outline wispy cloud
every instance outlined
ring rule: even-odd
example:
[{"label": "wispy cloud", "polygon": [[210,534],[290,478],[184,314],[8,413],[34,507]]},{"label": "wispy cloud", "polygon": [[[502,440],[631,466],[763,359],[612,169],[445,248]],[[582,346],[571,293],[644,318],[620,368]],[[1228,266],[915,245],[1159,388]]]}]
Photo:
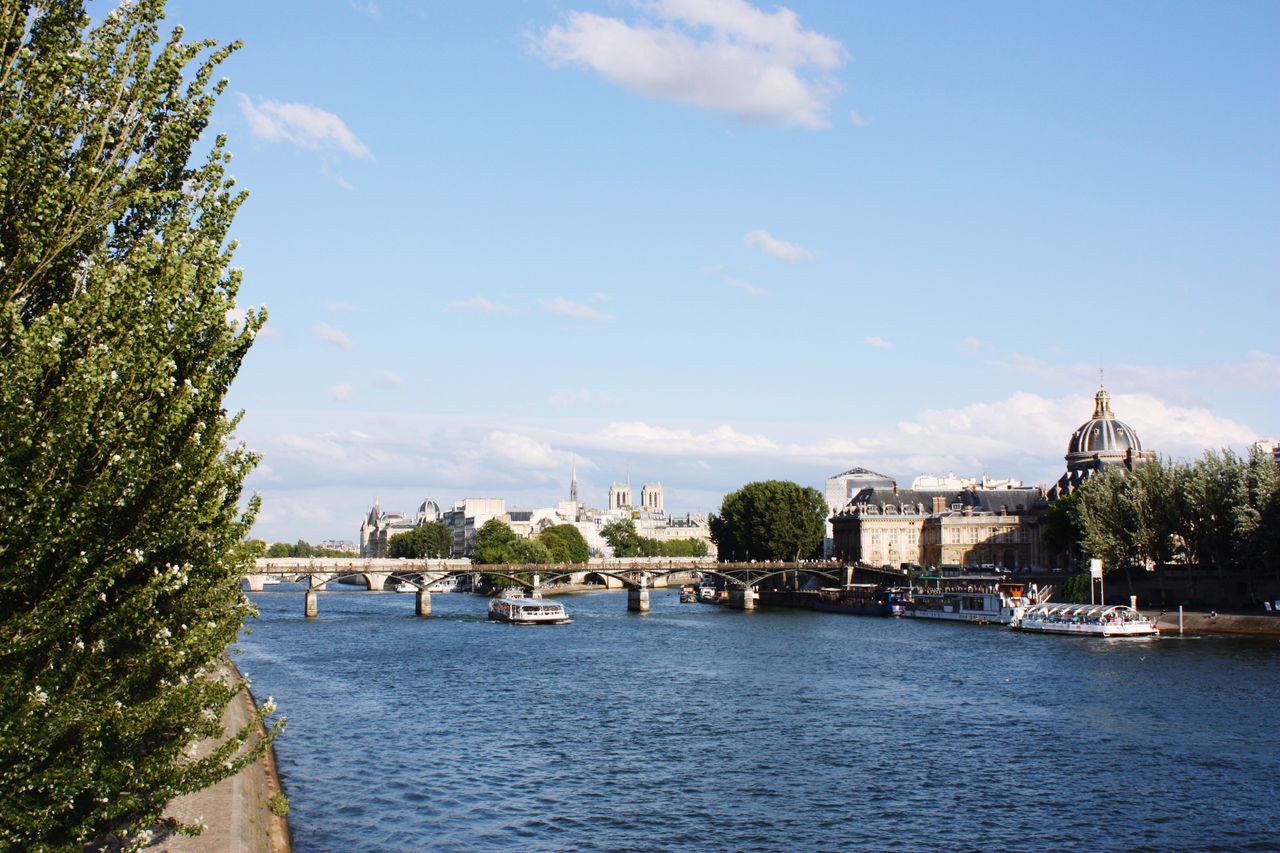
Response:
[{"label": "wispy cloud", "polygon": [[862,116],[857,110],[850,112],[850,119],[852,124],[856,127],[861,129],[867,127],[871,124],[870,120]]},{"label": "wispy cloud", "polygon": [[829,127],[828,105],[841,89],[833,73],[847,61],[847,51],[837,39],[802,27],[796,14],[785,7],[768,13],[742,0],[656,0],[639,4],[642,20],[633,22],[588,12],[570,11],[563,20],[533,37],[534,50],[552,65],[573,64],[592,69],[613,82],[642,95],[729,114],[745,122],[812,128]]},{"label": "wispy cloud", "polygon": [[870,346],[883,349],[892,349],[892,343],[879,336],[872,335],[865,338],[865,343]]},{"label": "wispy cloud", "polygon": [[793,262],[811,260],[815,257],[813,253],[795,244],[776,238],[764,229],[758,229],[748,232],[744,237],[744,244],[749,247],[757,249],[765,254],[779,259]]},{"label": "wispy cloud", "polygon": [[549,311],[562,316],[596,322],[601,322],[611,320],[612,316],[584,304],[571,301],[560,296],[543,303]]},{"label": "wispy cloud", "polygon": [[353,346],[352,342],[346,334],[340,330],[327,324],[322,323],[314,326],[312,329],[313,334],[319,339],[344,349],[351,349]]},{"label": "wispy cloud", "polygon": [[747,280],[732,276],[726,275],[721,277],[726,286],[739,290],[753,297],[758,298],[764,296],[766,292],[764,288],[758,287],[752,284]]},{"label": "wispy cloud", "polygon": [[396,388],[404,385],[404,378],[396,372],[384,369],[377,371],[376,378],[376,383],[383,388]]},{"label": "wispy cloud", "polygon": [[972,336],[966,336],[959,344],[957,348],[962,352],[970,353],[975,352],[983,348],[984,344],[980,339]]},{"label": "wispy cloud", "polygon": [[260,98],[256,103],[249,95],[239,94],[241,111],[249,123],[251,133],[256,137],[271,142],[288,142],[302,148],[324,152],[338,151],[358,159],[372,160],[372,152],[350,129],[340,117],[316,106],[298,103],[288,103]]},{"label": "wispy cloud", "polygon": [[[323,418],[299,416],[300,412],[251,410],[240,428],[243,439],[266,456],[251,485],[265,497],[260,534],[285,541],[308,536],[298,520],[268,523],[279,507],[309,495],[317,506],[333,507],[327,527],[308,538],[325,538],[353,530],[375,496],[384,497],[384,506],[408,508],[428,496],[444,501],[471,495],[506,497],[509,506],[550,506],[563,497],[571,455],[578,459],[578,472],[601,470],[621,478],[625,465],[642,465],[643,476],[668,480],[668,504],[683,500],[686,512],[714,510],[721,495],[748,480],[788,470],[791,478],[816,484],[834,472],[859,464],[908,481],[918,473],[1013,476],[1032,484],[1053,482],[1063,472],[1067,438],[1094,410],[1091,390],[1059,397],[1024,393],[947,408],[916,410],[900,420],[889,418],[853,426],[841,423],[770,423],[766,425],[615,420],[602,425],[567,419],[557,427],[496,416],[483,418],[365,411],[354,405],[332,405]],[[1206,448],[1248,448],[1258,431],[1199,406],[1181,406],[1147,393],[1116,394],[1112,400],[1114,411],[1140,434],[1144,447],[1177,458],[1199,456]],[[346,402],[355,399],[356,391],[345,382],[328,389],[333,398]],[[585,400],[586,391],[565,393]]]},{"label": "wispy cloud", "polygon": [[454,310],[471,311],[488,314],[504,313],[508,310],[506,306],[495,303],[483,296],[476,296],[466,300],[454,300],[449,303],[449,307]]}]

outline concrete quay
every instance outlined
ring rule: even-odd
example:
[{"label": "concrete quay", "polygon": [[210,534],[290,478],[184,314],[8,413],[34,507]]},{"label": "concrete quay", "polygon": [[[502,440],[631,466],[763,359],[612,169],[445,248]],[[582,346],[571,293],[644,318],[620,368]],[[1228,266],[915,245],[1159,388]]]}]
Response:
[{"label": "concrete quay", "polygon": [[[274,751],[269,749],[267,754],[238,773],[206,789],[179,797],[169,803],[164,814],[186,824],[199,823],[206,827],[199,836],[166,835],[143,849],[157,853],[287,853],[291,850],[291,835],[286,817],[272,813],[270,806],[272,797],[282,792]],[[222,719],[224,730],[236,731],[251,719],[257,708],[247,688],[243,689],[229,704]],[[240,680],[240,674],[228,659],[224,677]],[[202,746],[211,751],[213,742]]]},{"label": "concrete quay", "polygon": [[[1280,614],[1201,611],[1184,610],[1182,616],[1182,629],[1184,633],[1273,636],[1280,637]],[[1162,636],[1177,636],[1179,629],[1179,615],[1176,607],[1165,611],[1147,609],[1142,611],[1144,615],[1156,622]]]}]

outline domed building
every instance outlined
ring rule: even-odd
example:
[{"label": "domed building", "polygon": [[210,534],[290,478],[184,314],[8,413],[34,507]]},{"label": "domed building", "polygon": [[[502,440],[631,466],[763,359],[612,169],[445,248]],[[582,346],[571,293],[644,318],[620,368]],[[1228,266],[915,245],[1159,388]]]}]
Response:
[{"label": "domed building", "polygon": [[415,516],[411,517],[399,512],[383,512],[380,507],[380,502],[376,500],[371,510],[361,524],[360,533],[360,557],[365,558],[380,558],[385,557],[389,539],[394,535],[411,531],[424,524],[441,520],[442,513],[438,503],[429,498],[421,503]]},{"label": "domed building", "polygon": [[1050,500],[1069,494],[1090,476],[1109,467],[1122,467],[1129,472],[1156,458],[1156,453],[1143,450],[1137,433],[1126,423],[1116,418],[1111,409],[1110,396],[1104,386],[1100,386],[1095,398],[1095,408],[1091,418],[1073,432],[1066,456],[1067,470],[1049,493]]}]

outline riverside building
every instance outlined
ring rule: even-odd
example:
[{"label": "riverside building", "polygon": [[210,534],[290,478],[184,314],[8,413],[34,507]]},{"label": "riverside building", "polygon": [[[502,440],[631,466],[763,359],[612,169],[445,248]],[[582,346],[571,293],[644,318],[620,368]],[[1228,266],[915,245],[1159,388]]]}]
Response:
[{"label": "riverside building", "polygon": [[593,554],[611,557],[611,549],[600,531],[613,522],[630,520],[640,536],[665,541],[677,539],[697,539],[705,542],[711,555],[716,553],[707,517],[701,514],[667,516],[662,484],[654,482],[641,486],[639,507],[633,505],[631,483],[611,483],[606,510],[588,507],[580,501],[575,462],[571,475],[569,500],[559,502],[556,506],[532,509],[506,508],[505,500],[498,498],[469,498],[456,502],[450,510],[443,512],[434,500],[426,499],[415,514],[384,512],[377,501],[362,522],[360,530],[360,556],[369,558],[384,557],[390,537],[430,522],[446,523],[452,533],[452,557],[467,557],[473,552],[476,532],[488,519],[501,518],[519,537],[532,538],[551,526],[571,523],[581,532]]},{"label": "riverside building", "polygon": [[[1095,396],[1094,415],[1071,434],[1065,459],[1066,471],[1052,488],[1025,487],[1017,480],[974,479],[923,475],[915,480],[911,489],[899,489],[895,483],[864,483],[830,518],[833,555],[847,562],[898,569],[905,564],[1012,570],[1050,566],[1055,560],[1042,543],[1043,522],[1050,503],[1074,490],[1089,477],[1110,467],[1131,471],[1155,458],[1155,452],[1143,450],[1137,432],[1113,415],[1108,391],[1102,386]],[[828,481],[828,502],[832,500],[834,478]],[[853,468],[847,475],[866,470]]]}]

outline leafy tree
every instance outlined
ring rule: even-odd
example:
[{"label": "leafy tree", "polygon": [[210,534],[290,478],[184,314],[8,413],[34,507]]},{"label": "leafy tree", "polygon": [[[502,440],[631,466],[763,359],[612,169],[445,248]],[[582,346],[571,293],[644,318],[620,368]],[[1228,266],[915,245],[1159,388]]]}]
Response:
[{"label": "leafy tree", "polygon": [[716,542],[721,560],[787,560],[819,556],[824,535],[827,506],[821,494],[813,487],[803,487],[793,482],[771,480],[751,483],[724,497],[719,515],[713,514],[710,521],[712,539]]},{"label": "leafy tree", "polygon": [[299,558],[322,557],[347,557],[351,554],[335,549],[331,549],[313,545],[305,540],[300,539],[293,543],[276,542],[266,547],[262,556],[269,558]]},{"label": "leafy tree", "polygon": [[588,544],[577,527],[571,524],[562,524],[549,527],[539,534],[538,539],[547,549],[549,556],[548,562],[559,563],[586,563],[590,556]]},{"label": "leafy tree", "polygon": [[1057,536],[1056,529],[1072,530],[1081,553],[1102,558],[1107,572],[1139,565],[1157,570],[1179,555],[1194,564],[1215,567],[1221,579],[1227,572],[1244,573],[1251,589],[1260,576],[1274,577],[1280,567],[1279,528],[1277,522],[1280,511],[1280,472],[1271,457],[1254,448],[1246,460],[1229,451],[1211,451],[1190,463],[1153,462],[1128,473],[1112,469],[1089,478],[1073,495],[1060,499],[1050,511],[1047,532]]},{"label": "leafy tree", "polygon": [[1070,576],[1063,584],[1061,595],[1062,600],[1067,603],[1085,604],[1090,602],[1092,581],[1091,576],[1087,571]]},{"label": "leafy tree", "polygon": [[642,556],[643,545],[632,520],[626,519],[613,522],[601,529],[601,535],[609,544],[615,557],[624,558]]},{"label": "leafy tree", "polygon": [[480,564],[499,564],[508,562],[512,547],[517,540],[516,534],[507,523],[496,517],[485,522],[476,534],[471,561]]},{"label": "leafy tree", "polygon": [[539,541],[521,538],[517,538],[507,547],[505,562],[509,564],[522,565],[543,565],[551,562],[551,556],[546,546]]},{"label": "leafy tree", "polygon": [[1077,490],[1060,497],[1050,506],[1044,520],[1043,535],[1044,544],[1050,553],[1065,556],[1067,560],[1067,569],[1078,565],[1083,557],[1080,548],[1084,536],[1079,515],[1081,499],[1081,492]]},{"label": "leafy tree", "polygon": [[428,522],[412,530],[392,536],[387,542],[387,555],[392,558],[404,558],[423,559],[449,557],[452,547],[452,534],[449,527],[441,522]]},{"label": "leafy tree", "polygon": [[684,538],[668,540],[660,542],[660,556],[681,557],[705,557],[708,553],[707,543],[703,540],[694,538]]},{"label": "leafy tree", "polygon": [[198,740],[222,735],[221,713],[240,688],[217,677],[222,655],[253,608],[239,586],[253,553],[243,543],[258,502],[239,509],[243,480],[256,458],[231,438],[237,419],[223,411],[223,399],[266,315],[235,309],[241,274],[230,266],[229,226],[244,197],[225,173],[224,139],[216,138],[206,156],[192,156],[224,82],[210,83],[216,66],[236,47],[160,36],[163,0],[123,3],[93,27],[80,2],[0,2],[0,416],[0,727],[0,849],[80,849],[87,845],[139,845],[169,800],[233,774],[263,752],[266,740],[237,757],[271,706],[205,758],[193,761],[186,749]]}]

